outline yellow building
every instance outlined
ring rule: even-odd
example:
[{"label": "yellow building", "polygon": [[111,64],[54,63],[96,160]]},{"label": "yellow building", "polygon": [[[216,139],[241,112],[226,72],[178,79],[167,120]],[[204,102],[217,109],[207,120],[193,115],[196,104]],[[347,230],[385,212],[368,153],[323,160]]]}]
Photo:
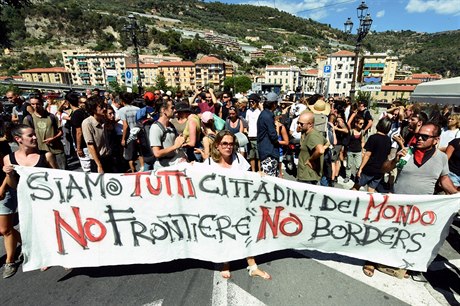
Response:
[{"label": "yellow building", "polygon": [[199,60],[195,62],[196,80],[195,86],[197,88],[205,86],[210,86],[215,89],[223,87],[223,83],[225,79],[226,75],[225,63],[219,59],[215,57],[209,56],[204,56]]},{"label": "yellow building", "polygon": [[68,84],[72,83],[71,82],[71,77],[70,73],[66,71],[64,67],[53,67],[51,68],[36,68],[19,71],[25,82],[51,83]]},{"label": "yellow building", "polygon": [[[158,72],[158,65],[156,64],[144,64],[140,63],[139,66],[141,72],[142,82],[143,87],[146,87],[155,86],[157,80]],[[132,72],[133,76],[132,81],[133,79],[133,86],[136,86],[138,78],[137,75],[137,69],[136,64],[127,64],[125,69],[133,71]]]},{"label": "yellow building", "polygon": [[195,90],[195,64],[190,61],[176,61],[174,62],[162,62],[158,64],[158,76],[163,76],[165,79],[167,85],[171,87],[180,87],[181,90]]},{"label": "yellow building", "polygon": [[381,101],[390,102],[396,100],[405,99],[409,99],[411,94],[415,89],[418,84],[422,83],[422,81],[413,79],[408,79],[406,80],[396,80],[389,82],[385,85],[383,85],[380,92],[376,93],[374,99]]}]

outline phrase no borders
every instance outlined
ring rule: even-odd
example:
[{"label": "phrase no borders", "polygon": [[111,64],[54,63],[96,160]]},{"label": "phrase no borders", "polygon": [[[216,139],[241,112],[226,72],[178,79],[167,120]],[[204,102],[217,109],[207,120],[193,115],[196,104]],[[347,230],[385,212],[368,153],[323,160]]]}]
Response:
[{"label": "phrase no borders", "polygon": [[16,167],[21,178],[18,187],[19,210],[25,260],[23,270],[28,271],[45,266],[81,267],[163,262],[183,258],[191,258],[216,262],[224,262],[284,249],[308,249],[340,254],[424,272],[435,256],[446,235],[453,216],[460,208],[460,196],[419,196],[371,194],[311,185],[264,176],[255,173],[223,170],[203,165],[184,165],[173,168],[165,168],[158,171],[129,174],[93,174],[38,168]]}]

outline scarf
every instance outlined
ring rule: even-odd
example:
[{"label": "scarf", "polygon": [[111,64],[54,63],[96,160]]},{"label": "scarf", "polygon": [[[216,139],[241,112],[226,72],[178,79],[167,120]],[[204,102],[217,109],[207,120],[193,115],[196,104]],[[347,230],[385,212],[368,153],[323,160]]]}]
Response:
[{"label": "scarf", "polygon": [[420,167],[425,163],[433,156],[436,151],[436,147],[434,145],[432,148],[426,149],[425,150],[417,149],[414,152],[414,162],[416,166],[420,168]]}]

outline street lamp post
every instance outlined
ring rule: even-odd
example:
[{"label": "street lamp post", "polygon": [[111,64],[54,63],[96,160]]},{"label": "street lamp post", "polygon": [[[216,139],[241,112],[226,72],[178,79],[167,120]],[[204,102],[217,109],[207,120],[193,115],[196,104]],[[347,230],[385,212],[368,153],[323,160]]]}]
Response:
[{"label": "street lamp post", "polygon": [[[362,3],[358,6],[357,11],[357,16],[360,22],[359,27],[357,30],[357,33],[355,49],[355,54],[353,72],[350,93],[350,97],[353,102],[354,100],[357,75],[358,68],[357,70],[358,63],[359,53],[361,49],[361,43],[366,36],[369,32],[373,21],[369,14],[367,13],[368,7],[363,0]],[[350,34],[352,31],[353,23],[350,17],[344,24],[345,29],[345,33]]]},{"label": "street lamp post", "polygon": [[136,65],[137,76],[137,80],[138,94],[142,95],[143,91],[141,73],[140,69],[139,52],[139,46],[143,44],[145,40],[146,31],[145,27],[140,25],[136,20],[135,16],[132,14],[128,15],[129,23],[123,27],[123,31],[127,33],[130,43],[133,45],[134,49]]}]

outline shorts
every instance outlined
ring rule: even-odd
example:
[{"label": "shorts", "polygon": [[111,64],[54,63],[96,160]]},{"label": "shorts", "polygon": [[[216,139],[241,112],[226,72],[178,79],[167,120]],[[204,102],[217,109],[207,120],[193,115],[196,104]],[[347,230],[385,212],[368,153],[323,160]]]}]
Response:
[{"label": "shorts", "polygon": [[138,158],[140,150],[139,145],[136,140],[133,140],[129,142],[126,142],[126,145],[124,149],[124,154],[123,156],[125,160],[130,161],[134,161]]},{"label": "shorts", "polygon": [[460,187],[460,176],[459,176],[452,172],[449,172],[448,177],[449,175],[449,177],[453,183],[454,186],[456,187]]},{"label": "shorts", "polygon": [[380,175],[380,176],[367,175],[363,173],[362,172],[358,183],[361,187],[362,186],[368,185],[369,188],[376,189],[380,182],[383,176]]},{"label": "shorts", "polygon": [[261,168],[264,173],[270,176],[277,177],[279,176],[279,163],[278,159],[271,157],[267,157],[267,158],[261,161]]},{"label": "shorts", "polygon": [[17,199],[17,191],[10,188],[6,191],[4,199],[0,201],[0,215],[8,215],[16,213],[18,204]]},{"label": "shorts", "polygon": [[249,160],[254,159],[259,159],[258,147],[257,140],[258,139],[250,139],[248,145],[248,158]]},{"label": "shorts", "polygon": [[342,150],[342,145],[335,145],[331,151],[331,162],[335,162],[339,159],[341,148]]},{"label": "shorts", "polygon": [[84,154],[84,157],[82,157],[78,156],[82,170],[85,172],[90,172],[91,170],[90,159],[89,152],[88,148],[83,148],[82,150]]}]

